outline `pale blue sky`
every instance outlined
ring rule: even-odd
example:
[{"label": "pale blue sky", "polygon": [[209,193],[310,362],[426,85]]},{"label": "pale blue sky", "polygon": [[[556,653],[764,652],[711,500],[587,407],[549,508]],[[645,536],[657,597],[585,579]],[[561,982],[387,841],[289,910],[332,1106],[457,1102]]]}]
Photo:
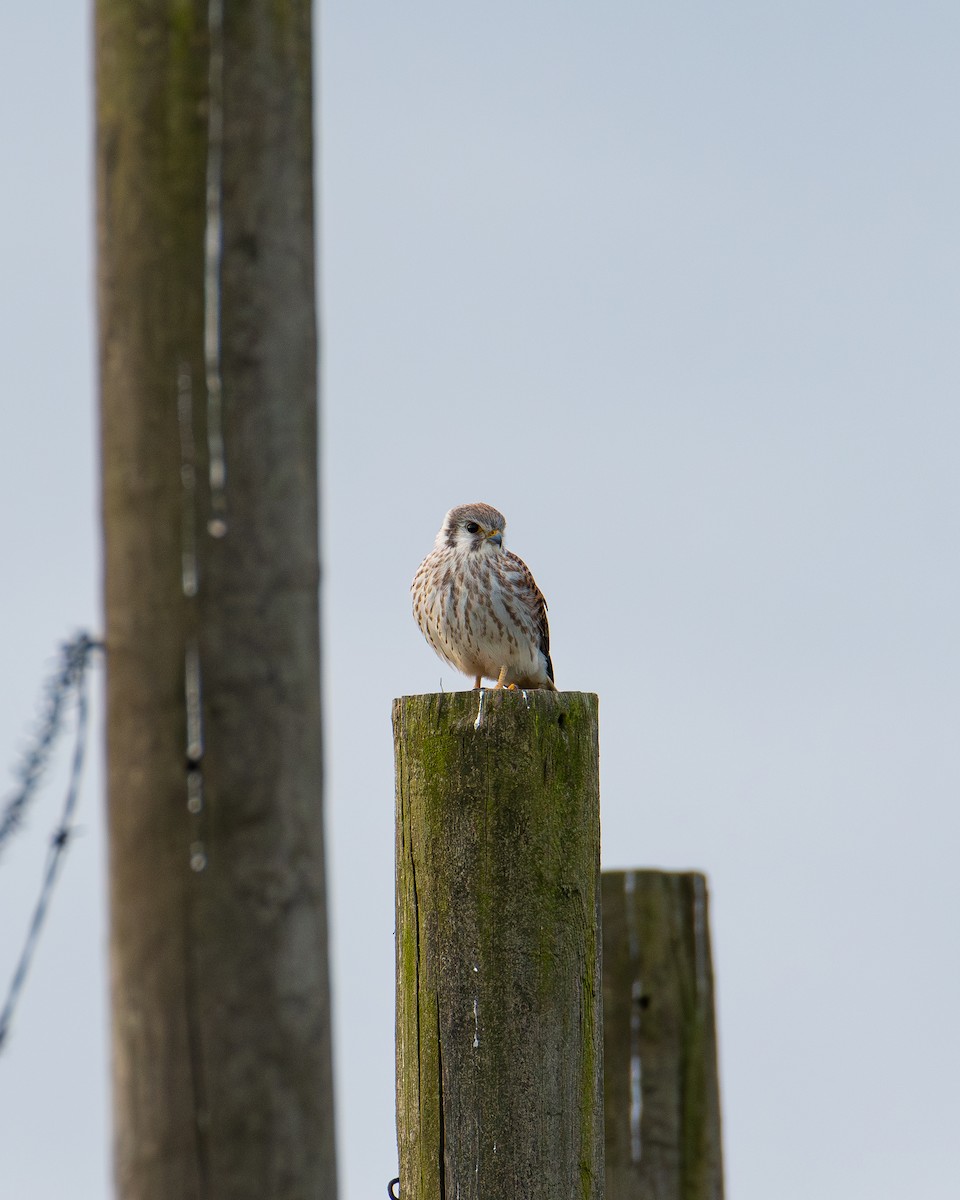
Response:
[{"label": "pale blue sky", "polygon": [[[960,1187],[958,883],[960,663],[960,361],[960,10],[945,4],[488,4],[478,9],[331,0],[320,15],[325,665],[341,1184],[343,1200],[380,1196],[397,1163],[393,1130],[393,795],[389,708],[393,695],[465,686],[425,646],[409,614],[408,582],[451,504],[483,498],[507,514],[509,545],[528,561],[548,598],[558,685],[600,693],[604,864],[704,869],[711,881],[729,1195],[739,1200],[954,1200]],[[91,52],[86,5],[8,6],[0,16],[0,262],[0,332],[5,388],[0,477],[5,576],[0,771],[16,760],[58,641],[99,621],[91,178]],[[23,1200],[106,1200],[110,1193],[100,771],[92,771],[47,932],[0,1066],[0,1145],[5,1189]],[[0,989],[13,965],[60,798],[56,784],[24,835],[0,860]]]}]

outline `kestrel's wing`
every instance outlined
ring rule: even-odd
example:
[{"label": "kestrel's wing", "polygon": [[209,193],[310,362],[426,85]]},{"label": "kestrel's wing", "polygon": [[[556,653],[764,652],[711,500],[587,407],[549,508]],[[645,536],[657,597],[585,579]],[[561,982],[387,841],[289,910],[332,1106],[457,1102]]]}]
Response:
[{"label": "kestrel's wing", "polygon": [[549,650],[549,628],[547,614],[547,603],[528,567],[518,556],[509,551],[505,551],[506,556],[519,577],[519,586],[522,590],[523,597],[533,619],[538,639],[538,647],[546,659],[547,673],[551,681],[554,682],[554,672]]}]

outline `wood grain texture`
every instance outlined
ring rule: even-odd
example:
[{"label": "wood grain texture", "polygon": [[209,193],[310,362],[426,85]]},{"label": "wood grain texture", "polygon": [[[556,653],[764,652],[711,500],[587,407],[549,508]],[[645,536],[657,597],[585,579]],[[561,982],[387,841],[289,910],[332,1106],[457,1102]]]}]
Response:
[{"label": "wood grain texture", "polygon": [[706,880],[702,874],[639,870],[602,873],[606,1184],[606,1200],[722,1200],[723,1189],[718,1068]]},{"label": "wood grain texture", "polygon": [[[98,282],[107,672],[111,942],[117,1195],[138,1200],[303,1200],[336,1195],[322,815],[318,615],[317,386],[312,167],[311,12],[307,0],[261,0],[225,7],[225,22],[213,37],[209,19],[216,5],[179,0],[96,0]],[[218,212],[215,368],[222,386],[222,415],[211,428],[208,183]],[[202,807],[188,810],[188,662],[195,655],[203,742],[192,768],[202,781]],[[211,445],[222,434],[227,469],[222,489],[210,483]],[[196,594],[184,592],[184,553],[190,543],[196,560]],[[223,131],[212,172],[211,106],[220,105]],[[214,42],[223,60],[211,66]]]},{"label": "wood grain texture", "polygon": [[401,1194],[407,1200],[478,1200],[521,1196],[528,1200],[599,1200],[603,1188],[597,697],[581,693],[485,692],[478,722],[479,692],[410,696],[393,702],[397,778],[397,1083]]}]

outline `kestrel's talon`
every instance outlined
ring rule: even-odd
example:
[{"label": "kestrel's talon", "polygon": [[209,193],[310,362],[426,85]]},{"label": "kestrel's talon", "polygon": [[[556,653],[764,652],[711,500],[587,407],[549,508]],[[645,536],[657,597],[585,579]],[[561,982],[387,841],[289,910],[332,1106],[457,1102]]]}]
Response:
[{"label": "kestrel's talon", "polygon": [[497,678],[493,690],[543,689],[556,690],[550,653],[546,602],[525,562],[503,547],[504,516],[488,504],[476,503],[454,507],[446,515],[432,552],[422,562],[412,584],[414,616],[429,643],[444,661],[474,679],[474,690],[482,690],[482,678]]}]

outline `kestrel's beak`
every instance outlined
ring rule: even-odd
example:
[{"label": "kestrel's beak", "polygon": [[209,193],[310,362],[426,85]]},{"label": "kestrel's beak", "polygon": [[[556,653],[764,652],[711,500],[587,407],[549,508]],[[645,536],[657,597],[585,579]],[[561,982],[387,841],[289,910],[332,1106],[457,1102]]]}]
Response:
[{"label": "kestrel's beak", "polygon": [[503,538],[502,531],[496,529],[486,533],[486,539],[495,544],[498,548],[502,546],[502,542]]}]

